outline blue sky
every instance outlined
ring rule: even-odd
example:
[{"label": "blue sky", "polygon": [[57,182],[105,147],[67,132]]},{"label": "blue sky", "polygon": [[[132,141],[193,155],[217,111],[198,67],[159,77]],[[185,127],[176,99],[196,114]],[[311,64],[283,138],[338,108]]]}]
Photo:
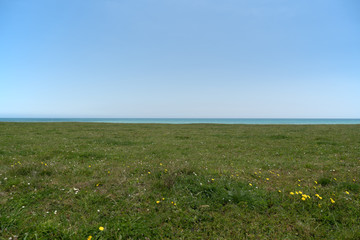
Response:
[{"label": "blue sky", "polygon": [[360,2],[356,0],[242,0],[66,0],[0,0],[0,117],[198,117],[271,118],[360,118]]}]

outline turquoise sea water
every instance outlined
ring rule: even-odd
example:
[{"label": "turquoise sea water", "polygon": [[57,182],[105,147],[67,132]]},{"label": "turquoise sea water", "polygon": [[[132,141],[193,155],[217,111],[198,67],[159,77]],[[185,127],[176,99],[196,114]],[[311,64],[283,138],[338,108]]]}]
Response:
[{"label": "turquoise sea water", "polygon": [[221,124],[360,124],[360,119],[296,119],[274,118],[207,118],[0,118],[0,122],[92,122],[115,123],[150,123],[173,124],[194,124],[198,123]]}]

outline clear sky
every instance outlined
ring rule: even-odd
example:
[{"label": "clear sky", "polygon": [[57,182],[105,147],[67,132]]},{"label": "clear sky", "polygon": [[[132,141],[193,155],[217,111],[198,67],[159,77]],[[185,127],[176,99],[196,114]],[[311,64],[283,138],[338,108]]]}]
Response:
[{"label": "clear sky", "polygon": [[185,117],[284,118],[360,118],[360,0],[143,0],[0,0],[0,117]]}]

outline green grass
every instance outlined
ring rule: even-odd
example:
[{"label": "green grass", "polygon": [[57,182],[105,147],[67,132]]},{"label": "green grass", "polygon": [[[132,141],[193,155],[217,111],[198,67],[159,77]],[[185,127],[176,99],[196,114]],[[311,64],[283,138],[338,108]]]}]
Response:
[{"label": "green grass", "polygon": [[[360,239],[360,125],[322,125],[314,126],[292,125],[273,126],[269,125],[207,125],[203,124],[181,125],[131,124],[79,123],[0,123],[0,239],[86,239],[90,236],[94,239]],[[302,194],[310,196],[302,200]],[[98,229],[102,226],[104,231]]]}]

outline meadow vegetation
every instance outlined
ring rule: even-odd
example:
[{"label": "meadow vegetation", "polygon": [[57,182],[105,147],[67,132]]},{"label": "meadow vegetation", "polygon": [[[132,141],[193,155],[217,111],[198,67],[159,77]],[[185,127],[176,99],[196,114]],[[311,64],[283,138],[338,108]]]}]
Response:
[{"label": "meadow vegetation", "polygon": [[149,124],[62,123],[0,123],[0,239],[360,239],[360,125],[224,125],[202,124],[181,125]]}]

